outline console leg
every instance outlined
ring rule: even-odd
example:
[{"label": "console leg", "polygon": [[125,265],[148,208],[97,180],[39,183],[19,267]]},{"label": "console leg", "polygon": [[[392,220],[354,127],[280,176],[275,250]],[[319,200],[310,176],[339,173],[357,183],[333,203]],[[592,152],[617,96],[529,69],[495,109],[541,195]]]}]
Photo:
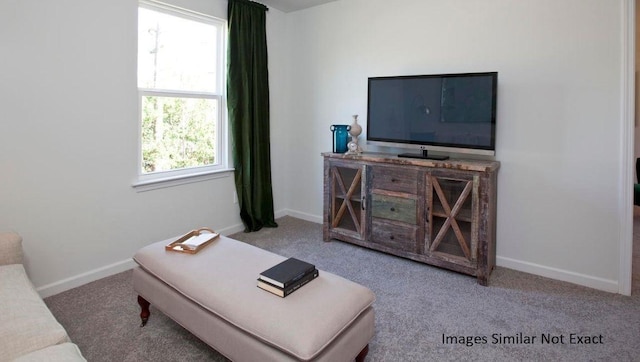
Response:
[{"label": "console leg", "polygon": [[144,327],[146,324],[150,315],[150,313],[149,309],[150,303],[142,297],[138,295],[137,299],[139,306],[140,304],[141,310],[140,316],[141,320],[141,324],[140,327]]},{"label": "console leg", "polygon": [[355,361],[358,362],[364,362],[366,356],[367,356],[369,349],[368,343],[356,357]]},{"label": "console leg", "polygon": [[488,286],[488,279],[487,275],[483,274],[481,274],[477,276],[477,280],[478,284],[482,285],[483,286]]}]

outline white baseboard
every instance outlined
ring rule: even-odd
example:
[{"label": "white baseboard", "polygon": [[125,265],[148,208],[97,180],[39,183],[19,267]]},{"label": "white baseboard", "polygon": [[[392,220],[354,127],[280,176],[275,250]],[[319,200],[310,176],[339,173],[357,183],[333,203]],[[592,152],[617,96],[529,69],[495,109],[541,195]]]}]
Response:
[{"label": "white baseboard", "polygon": [[279,212],[283,214],[282,215],[277,217],[285,216],[289,216],[300,219],[316,223],[321,224],[323,223],[323,219],[322,216],[312,215],[314,214],[305,213],[289,209],[284,209]]},{"label": "white baseboard", "polygon": [[[496,261],[498,266],[571,283],[604,291],[614,293],[619,293],[619,283],[614,280],[604,279],[546,266],[505,257],[497,256]],[[127,259],[68,278],[37,288],[42,299],[99,279],[107,277],[133,268],[137,264],[131,259]],[[275,217],[278,218],[285,216],[289,216],[316,223],[322,224],[323,220],[321,216],[311,214],[288,209],[283,209],[275,212]],[[239,232],[244,231],[244,225],[238,224],[218,230],[222,235],[228,235]]]},{"label": "white baseboard", "polygon": [[274,215],[275,219],[282,218],[280,217],[288,216],[288,209],[282,209],[280,210],[276,210],[274,213]]},{"label": "white baseboard", "polygon": [[[591,288],[613,293],[619,293],[619,283],[614,280],[605,279],[592,276],[532,263],[500,256],[496,256],[497,265],[503,267],[553,279],[567,282]],[[280,211],[281,216],[290,216],[316,223],[322,224],[323,220],[322,216],[305,213],[289,209],[284,209]]]},{"label": "white baseboard", "polygon": [[36,289],[42,298],[48,297],[65,291],[115,274],[131,269],[137,264],[132,259],[128,259],[96,269],[68,278],[42,286]]},{"label": "white baseboard", "polygon": [[[41,297],[45,298],[80,286],[94,281],[100,279],[114,275],[133,268],[134,268],[136,264],[131,258],[125,260],[108,265],[68,278],[42,286],[36,289]],[[216,230],[222,235],[230,235],[244,230],[244,224],[236,224],[225,228]],[[287,216],[286,211],[281,211],[281,216]]]},{"label": "white baseboard", "polygon": [[[542,265],[500,256],[496,256],[497,265],[503,267],[540,276],[571,283],[591,288],[614,293],[619,293],[619,283],[614,280],[605,279],[577,273],[561,269],[554,268]],[[322,224],[323,220],[322,216],[311,214],[289,209],[283,209],[275,212],[275,217],[278,218],[285,216],[289,216],[316,223]]]},{"label": "white baseboard", "polygon": [[245,228],[243,224],[241,223],[242,224],[238,224],[227,227],[222,229],[216,230],[218,232],[222,235],[228,236],[229,235],[239,232],[244,231]]},{"label": "white baseboard", "polygon": [[619,293],[619,285],[617,281],[613,280],[605,279],[592,276],[546,266],[505,257],[496,256],[496,264],[499,266],[548,278],[567,282],[591,288],[613,293]]}]

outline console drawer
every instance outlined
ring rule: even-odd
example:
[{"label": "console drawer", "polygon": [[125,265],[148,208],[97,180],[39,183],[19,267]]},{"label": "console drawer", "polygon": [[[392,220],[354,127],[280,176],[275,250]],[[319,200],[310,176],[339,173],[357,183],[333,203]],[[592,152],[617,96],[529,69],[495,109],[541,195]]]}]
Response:
[{"label": "console drawer", "polygon": [[415,253],[417,253],[417,237],[418,227],[411,225],[401,226],[379,219],[372,219],[372,230],[371,241],[377,244],[383,245],[394,249]]},{"label": "console drawer", "polygon": [[373,218],[380,218],[398,221],[410,224],[417,224],[417,209],[416,200],[412,199],[385,195],[377,194],[372,194],[372,205],[371,210]]},{"label": "console drawer", "polygon": [[397,168],[393,167],[374,167],[372,169],[372,188],[407,193],[416,195],[418,192],[418,170]]}]

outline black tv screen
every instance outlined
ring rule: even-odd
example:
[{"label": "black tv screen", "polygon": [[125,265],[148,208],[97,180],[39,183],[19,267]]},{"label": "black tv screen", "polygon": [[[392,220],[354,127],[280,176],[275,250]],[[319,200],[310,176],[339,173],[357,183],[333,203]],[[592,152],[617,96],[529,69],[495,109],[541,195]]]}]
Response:
[{"label": "black tv screen", "polygon": [[[417,146],[424,149],[449,150],[494,155],[495,145],[497,83],[497,72],[481,73],[447,74],[386,77],[373,77],[368,80],[367,140],[399,146]],[[473,152],[475,150],[492,152]]]}]

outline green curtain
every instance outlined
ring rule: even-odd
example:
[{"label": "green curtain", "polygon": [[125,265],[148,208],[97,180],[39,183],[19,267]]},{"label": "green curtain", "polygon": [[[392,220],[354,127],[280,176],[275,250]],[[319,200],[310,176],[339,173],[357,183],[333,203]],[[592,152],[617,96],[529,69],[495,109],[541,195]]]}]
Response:
[{"label": "green curtain", "polygon": [[266,28],[266,16],[267,6],[247,0],[228,0],[228,57],[227,104],[232,140],[232,154],[235,170],[235,181],[240,209],[240,215],[245,227],[245,232],[257,231],[264,227],[278,227],[274,217],[270,160],[269,97]]}]

